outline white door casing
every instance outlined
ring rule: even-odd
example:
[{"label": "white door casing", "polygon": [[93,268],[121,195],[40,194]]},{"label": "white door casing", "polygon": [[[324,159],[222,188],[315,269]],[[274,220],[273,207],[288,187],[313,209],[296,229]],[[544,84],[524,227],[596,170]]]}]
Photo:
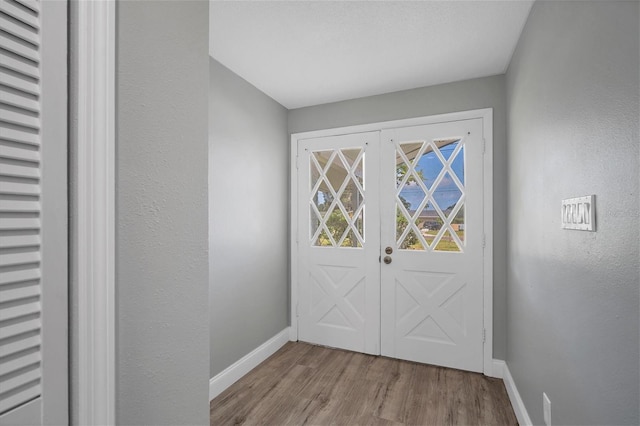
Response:
[{"label": "white door casing", "polygon": [[0,37],[0,192],[0,382],[0,424],[64,424],[68,423],[67,243],[67,1],[2,0],[0,4],[0,28],[4,31]]},{"label": "white door casing", "polygon": [[385,130],[381,136],[381,216],[382,246],[393,252],[387,256],[391,263],[381,266],[381,325],[381,355],[478,372],[483,371],[483,270],[482,119],[474,119]]},{"label": "white door casing", "polygon": [[[302,268],[304,253],[298,250],[299,242],[305,241],[301,238],[299,210],[301,205],[298,179],[302,169],[302,160],[298,156],[298,141],[350,134],[371,132],[441,123],[478,119],[480,123],[477,140],[474,146],[481,146],[482,154],[479,163],[481,168],[482,220],[483,235],[481,240],[484,246],[483,253],[480,260],[482,266],[479,273],[481,277],[481,318],[478,322],[481,326],[480,334],[473,332],[481,342],[480,350],[482,355],[479,368],[477,360],[473,366],[460,367],[476,371],[483,371],[485,375],[494,376],[492,353],[493,335],[492,331],[493,313],[493,246],[493,160],[493,134],[492,127],[493,115],[491,109],[481,109],[423,117],[322,130],[306,132],[292,135],[291,163],[293,172],[291,176],[292,199],[291,258],[292,277],[291,298],[291,324],[290,337],[291,341],[304,340],[299,331],[300,307],[303,298],[299,297],[303,289],[302,275],[298,273]],[[400,266],[402,258],[394,259],[391,266]],[[378,254],[385,256],[383,244]],[[377,263],[377,268],[388,266]],[[454,239],[447,235],[449,243]],[[459,253],[443,253],[455,256]],[[398,254],[395,248],[392,256]],[[445,297],[444,293],[437,297]],[[336,346],[331,344],[323,343],[329,346]],[[471,248],[464,246],[467,251]],[[473,220],[472,216],[466,218]],[[376,262],[379,256],[375,256]],[[380,142],[383,150],[384,145]]]},{"label": "white door casing", "polygon": [[298,141],[299,186],[298,203],[299,281],[307,284],[300,287],[300,298],[298,307],[300,340],[367,353],[376,354],[379,350],[379,279],[378,256],[379,248],[377,172],[378,164],[378,132],[364,133],[303,140]]}]

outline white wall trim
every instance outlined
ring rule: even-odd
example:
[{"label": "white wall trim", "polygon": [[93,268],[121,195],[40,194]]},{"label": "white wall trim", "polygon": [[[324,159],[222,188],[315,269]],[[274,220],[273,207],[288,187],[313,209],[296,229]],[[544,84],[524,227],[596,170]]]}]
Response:
[{"label": "white wall trim", "polygon": [[484,230],[485,240],[483,266],[484,302],[483,300],[485,337],[484,346],[484,374],[491,376],[493,368],[493,242],[494,240],[493,223],[493,109],[489,108],[476,111],[483,120],[484,154],[483,175]]},{"label": "white wall trim", "polygon": [[297,162],[298,141],[304,139],[333,136],[382,130],[395,128],[439,123],[479,118],[483,119],[483,137],[485,141],[484,168],[483,174],[484,222],[484,230],[486,237],[486,244],[484,252],[483,267],[484,296],[483,303],[484,316],[483,320],[486,332],[483,353],[483,371],[485,375],[492,376],[493,372],[493,197],[493,109],[489,108],[479,109],[428,116],[327,129],[297,133],[291,135],[291,214],[291,300],[290,310],[291,324],[291,340],[295,342],[298,338],[297,306],[298,300],[298,247],[297,224],[298,213]]},{"label": "white wall trim", "polygon": [[519,424],[522,426],[531,426],[532,422],[512,377],[507,364],[505,363],[503,373],[503,380],[512,406]]},{"label": "white wall trim", "polygon": [[503,379],[504,377],[504,370],[506,365],[505,361],[496,359],[493,359],[492,366],[492,373],[487,375],[491,377],[496,378]]},{"label": "white wall trim", "polygon": [[288,342],[290,337],[290,329],[288,327],[283,330],[242,358],[212,378],[210,379],[209,390],[209,400],[212,400],[245,375],[276,352]]},{"label": "white wall trim", "polygon": [[78,105],[77,170],[77,238],[75,242],[77,251],[76,272],[78,283],[78,340],[79,344],[78,365],[78,423],[85,425],[115,425],[115,419],[115,234],[115,45],[115,1],[77,1],[78,45],[77,49],[78,67],[77,85]]}]

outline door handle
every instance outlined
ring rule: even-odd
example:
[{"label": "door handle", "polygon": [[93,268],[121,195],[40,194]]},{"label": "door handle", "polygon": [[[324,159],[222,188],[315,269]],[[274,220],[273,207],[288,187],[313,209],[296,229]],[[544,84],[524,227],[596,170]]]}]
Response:
[{"label": "door handle", "polygon": [[383,260],[385,264],[390,264],[392,262],[392,258],[389,256],[385,256]]},{"label": "door handle", "polygon": [[393,251],[392,247],[389,246],[385,248],[385,253],[389,255],[392,254]]}]

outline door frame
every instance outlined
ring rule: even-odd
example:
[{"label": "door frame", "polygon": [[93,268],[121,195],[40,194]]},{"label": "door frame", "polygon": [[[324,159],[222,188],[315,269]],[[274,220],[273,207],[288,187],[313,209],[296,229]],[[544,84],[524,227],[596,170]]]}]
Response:
[{"label": "door frame", "polygon": [[77,199],[71,214],[75,222],[70,244],[76,248],[70,251],[73,278],[77,287],[77,317],[70,322],[77,334],[77,359],[72,359],[77,376],[77,423],[88,425],[115,425],[116,369],[115,335],[116,327],[115,285],[115,130],[116,2],[112,0],[100,1],[75,1],[75,14],[69,21],[76,21],[78,38],[70,49],[75,49],[76,63],[76,79],[71,81],[76,100],[70,97],[70,102],[76,102],[77,114],[77,126],[73,135],[75,156],[70,157],[70,170],[75,173],[75,187],[71,186],[69,193]]},{"label": "door frame", "polygon": [[483,320],[484,324],[483,373],[488,376],[497,377],[498,372],[493,371],[493,234],[493,108],[488,108],[388,121],[295,133],[291,135],[290,158],[290,257],[291,261],[290,314],[291,321],[290,330],[290,341],[298,341],[298,243],[299,239],[298,232],[298,141],[304,139],[377,131],[396,128],[440,123],[480,118],[483,123],[483,209],[484,243],[483,266]]}]

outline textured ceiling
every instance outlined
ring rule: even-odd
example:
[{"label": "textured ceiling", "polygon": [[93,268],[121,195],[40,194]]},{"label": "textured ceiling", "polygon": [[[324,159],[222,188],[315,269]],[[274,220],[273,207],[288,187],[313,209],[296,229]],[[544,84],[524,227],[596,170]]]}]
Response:
[{"label": "textured ceiling", "polygon": [[533,1],[477,1],[282,1],[212,1],[210,9],[210,54],[214,58],[289,109],[504,73],[508,65]]}]

